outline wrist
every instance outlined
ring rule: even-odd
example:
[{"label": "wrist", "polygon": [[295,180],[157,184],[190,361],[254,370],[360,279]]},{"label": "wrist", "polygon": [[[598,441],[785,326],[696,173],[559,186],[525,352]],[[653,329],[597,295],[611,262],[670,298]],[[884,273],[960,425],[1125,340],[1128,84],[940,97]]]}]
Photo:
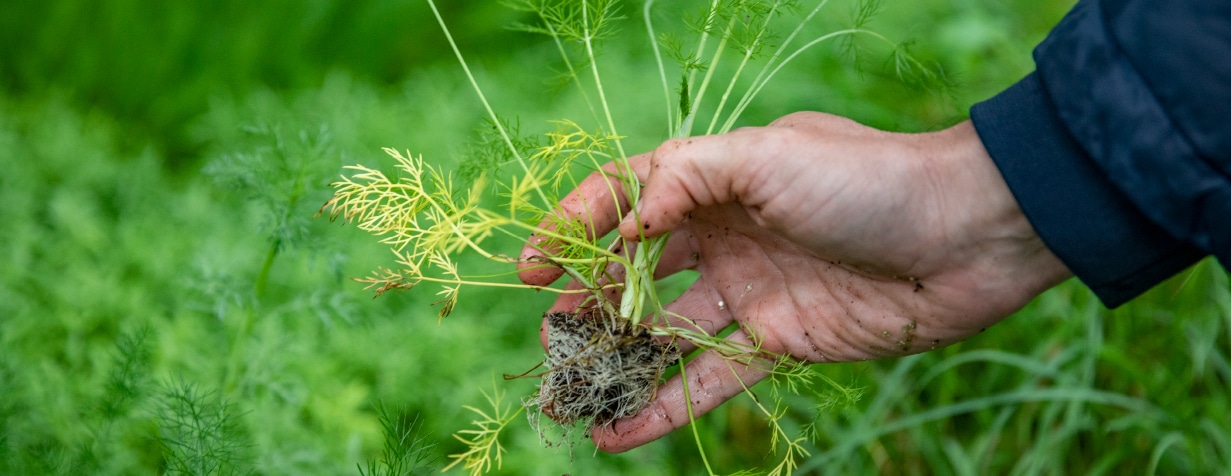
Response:
[{"label": "wrist", "polygon": [[933,150],[926,155],[939,183],[936,223],[940,223],[941,236],[952,255],[941,258],[959,265],[948,277],[954,284],[981,295],[989,313],[1005,316],[1024,305],[1037,295],[1071,276],[1064,264],[1048,249],[1023,212],[969,120],[948,129],[932,134],[928,142]]}]

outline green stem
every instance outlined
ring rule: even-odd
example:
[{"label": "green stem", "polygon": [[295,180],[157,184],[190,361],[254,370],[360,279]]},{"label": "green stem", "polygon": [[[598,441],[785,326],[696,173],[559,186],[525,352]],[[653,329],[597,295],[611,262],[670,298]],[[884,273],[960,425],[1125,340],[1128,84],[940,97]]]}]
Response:
[{"label": "green stem", "polygon": [[[571,244],[575,244],[603,255],[605,257],[624,265],[632,265],[627,259],[587,240],[572,237],[560,234],[552,230],[547,229],[517,221],[509,221],[507,224],[519,227],[525,230],[541,236],[556,240],[565,241]],[[505,231],[510,236],[520,239],[524,239],[524,237]]]},{"label": "green stem", "polygon": [[[756,38],[753,43],[745,48],[744,55],[732,78],[722,96],[718,106],[714,112],[709,127],[707,128],[706,135],[713,134],[718,121],[735,86],[743,71],[751,59],[754,52],[760,44],[761,40],[768,29],[770,21],[780,5],[780,2],[775,2],[768,13],[767,13]],[[725,132],[730,129],[728,128],[719,132]]]},{"label": "green stem", "polygon": [[261,268],[255,281],[254,291],[255,295],[258,300],[264,296],[273,265],[279,252],[282,242],[281,238],[275,238],[268,251],[265,257]]},{"label": "green stem", "polygon": [[[724,35],[714,51],[713,58],[710,63],[696,95],[692,97],[693,110],[699,110],[709,85],[723,55],[727,41],[727,37],[736,20],[733,16],[726,29],[728,35]],[[691,136],[691,122],[687,129],[683,130],[682,135]]]},{"label": "green stem", "polygon": [[656,61],[664,93],[666,104],[666,123],[669,129],[672,127],[673,121],[671,93],[666,76],[665,68],[657,39],[656,39],[650,13],[655,0],[647,0],[643,9],[643,17],[652,48],[653,53]]},{"label": "green stem", "polygon": [[889,40],[882,35],[868,30],[854,28],[836,31],[817,38],[802,46],[790,55],[768,73],[761,82],[751,85],[746,96],[748,100],[743,105],[738,107],[732,114],[724,128],[728,130],[735,119],[741,114],[751,100],[756,97],[759,93],[778,71],[797,56],[813,46],[834,38],[845,35],[866,34],[876,37],[892,44]]},{"label": "green stem", "polygon": [[599,117],[587,92],[581,83],[579,74],[568,56],[560,37],[551,23],[540,10],[539,16],[554,42],[560,54],[573,81],[581,95],[584,102],[597,123]]},{"label": "green stem", "polygon": [[624,292],[621,297],[620,315],[630,319],[634,325],[639,324],[646,314],[645,305],[647,298],[655,304],[656,311],[659,306],[655,298],[653,275],[670,234],[665,234],[650,239],[644,240],[636,247],[631,268],[626,268]]},{"label": "green stem", "polygon": [[713,114],[710,125],[708,127],[705,134],[708,135],[713,134],[715,128],[727,101],[743,70],[747,64],[751,56],[750,50],[744,56],[722,96],[718,105]]},{"label": "green stem", "polygon": [[[232,341],[223,388],[225,392],[232,393],[235,389],[238,382],[244,347],[250,335],[252,323],[255,319],[255,309],[245,309],[240,318],[239,324]],[[275,238],[267,252],[255,281],[254,289],[255,301],[254,305],[260,303],[265,294],[272,269],[282,243],[281,238]]]},{"label": "green stem", "polygon": [[[433,0],[426,0],[430,7],[467,78],[480,100],[484,108],[510,151],[528,177],[532,175],[527,163],[513,143],[511,138],[483,93],[448,28],[438,10]],[[554,204],[540,188],[536,187],[537,192],[546,207],[551,208]]]},{"label": "green stem", "polygon": [[[717,17],[717,9],[719,5],[719,0],[714,0],[711,4],[707,14],[706,20],[699,39],[695,58],[700,59],[703,55],[708,40],[710,27],[711,29],[714,21]],[[687,82],[689,90],[689,97],[694,97],[691,93],[691,88],[695,83],[695,77],[697,73],[696,68],[689,73]],[[681,133],[681,136],[685,134]],[[695,110],[694,106],[692,109]]]},{"label": "green stem", "polygon": [[591,33],[587,8],[588,2],[582,0],[583,36],[583,40],[599,98],[611,135],[616,138],[614,139],[618,153],[621,158],[625,158],[626,154],[624,150],[613,120],[608,102],[605,95],[605,91],[597,67],[597,59],[593,49],[593,38]]},{"label": "green stem", "polygon": [[249,338],[254,317],[255,309],[244,309],[240,318],[231,346],[227,363],[227,369],[224,378],[223,391],[228,394],[233,394],[237,388],[244,359],[244,349]]},{"label": "green stem", "polygon": [[[759,84],[775,63],[790,44],[799,34],[803,29],[830,0],[822,0],[811,10],[807,16],[796,25],[795,29],[791,32],[761,69],[752,82],[753,86]],[[734,123],[751,101],[751,87],[737,104],[735,109],[724,124],[720,132],[724,132],[728,131],[732,128]]]},{"label": "green stem", "polygon": [[[427,276],[417,276],[416,280],[434,283],[464,286],[470,286],[494,288],[538,289],[564,294],[579,293],[583,291],[578,291],[563,289],[558,289],[524,284],[481,281],[470,279],[450,279]],[[589,285],[588,281],[575,272],[572,272],[568,274],[576,279],[584,286]]]},{"label": "green stem", "polygon": [[701,441],[697,424],[697,420],[694,413],[693,405],[686,372],[686,363],[681,361],[679,364],[680,368],[680,377],[682,382],[685,395],[685,400],[689,421],[689,425],[698,449],[698,452],[707,471],[710,476],[714,476],[715,474],[709,462],[705,452],[704,447]]}]

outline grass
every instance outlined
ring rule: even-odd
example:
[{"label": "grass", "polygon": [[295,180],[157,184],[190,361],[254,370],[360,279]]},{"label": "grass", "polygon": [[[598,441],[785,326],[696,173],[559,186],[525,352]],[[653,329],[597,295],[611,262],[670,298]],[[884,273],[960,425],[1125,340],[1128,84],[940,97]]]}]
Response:
[{"label": "grass", "polygon": [[[164,25],[140,14],[142,2],[119,1],[94,13],[61,1],[19,6],[49,14],[46,24],[5,24],[0,33],[0,164],[0,427],[0,474],[416,474],[438,470],[466,447],[449,436],[468,424],[501,374],[521,374],[540,360],[539,315],[552,298],[486,290],[460,305],[440,327],[429,295],[393,294],[375,300],[349,280],[386,261],[386,251],[354,230],[310,218],[329,195],[326,186],[346,163],[390,166],[379,147],[434,151],[438,158],[464,151],[484,113],[449,63],[435,63],[425,45],[440,45],[424,8],[374,0],[342,16],[340,3],[321,2],[315,17],[290,5],[253,6],[235,35],[278,39],[270,46],[244,41],[247,54],[197,56],[198,67],[178,66],[137,82],[167,52],[191,52],[198,42],[158,42],[225,31],[229,15],[211,16],[191,6],[169,7]],[[1109,312],[1075,281],[1050,291],[1012,318],[965,343],[914,357],[816,368],[824,378],[863,389],[863,398],[850,407],[812,411],[839,396],[822,380],[812,382],[820,396],[793,397],[781,423],[789,430],[814,430],[798,472],[922,474],[1214,474],[1231,464],[1231,289],[1225,269],[1209,259],[1122,308]],[[939,61],[959,83],[951,98],[936,98],[896,84],[874,55],[860,75],[834,50],[780,76],[745,116],[745,124],[758,124],[790,111],[816,108],[882,127],[908,131],[940,127],[1030,70],[1028,52],[1070,2],[922,2],[886,4],[872,26],[896,39],[916,38],[915,53]],[[755,401],[742,397],[701,420],[696,436],[684,430],[624,456],[541,447],[534,431],[516,421],[502,437],[502,471],[511,474],[695,474],[701,466],[693,438],[710,448],[708,463],[721,473],[773,464],[770,437]],[[502,110],[517,110],[524,132],[549,132],[547,120],[586,106],[569,90],[543,95],[553,70],[554,46],[491,27],[526,18],[484,6],[441,12],[455,25],[525,46],[512,52],[469,38],[477,82],[502,85],[492,100]],[[620,44],[601,57],[611,95],[629,99],[613,114],[632,118],[662,101],[635,93],[662,88],[635,72],[652,60],[641,46]],[[621,120],[627,150],[644,150],[663,138],[659,127]],[[91,54],[53,55],[76,27],[99,15],[112,19],[83,34]],[[117,70],[99,67],[109,51],[134,51]],[[532,382],[498,382],[511,396],[531,393]],[[336,52],[298,55],[337,37]],[[524,64],[549,65],[527,73]]]}]

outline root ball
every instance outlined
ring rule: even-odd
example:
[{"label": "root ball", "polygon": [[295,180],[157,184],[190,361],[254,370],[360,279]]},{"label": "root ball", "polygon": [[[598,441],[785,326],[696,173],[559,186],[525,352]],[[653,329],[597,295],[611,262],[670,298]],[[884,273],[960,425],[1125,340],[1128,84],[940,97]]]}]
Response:
[{"label": "root ball", "polygon": [[655,340],[643,326],[633,326],[627,319],[611,319],[596,312],[570,313],[547,313],[548,339],[547,372],[544,376],[537,397],[530,403],[564,426],[585,421],[587,431],[615,420],[633,415],[649,404],[664,369],[678,361],[680,354],[676,345]]}]

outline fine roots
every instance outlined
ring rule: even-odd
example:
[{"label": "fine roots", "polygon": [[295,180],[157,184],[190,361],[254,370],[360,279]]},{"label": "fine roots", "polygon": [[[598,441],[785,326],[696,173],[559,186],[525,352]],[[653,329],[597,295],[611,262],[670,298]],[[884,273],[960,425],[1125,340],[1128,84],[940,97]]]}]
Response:
[{"label": "fine roots", "polygon": [[547,369],[537,395],[527,402],[527,407],[538,407],[545,414],[563,426],[581,422],[586,433],[620,418],[631,416],[647,406],[653,396],[664,369],[678,361],[680,353],[674,343],[657,341],[643,326],[633,326],[628,320],[620,318],[611,319],[597,311],[587,310],[576,314],[563,312],[548,313],[546,317],[548,328],[548,344]]}]

